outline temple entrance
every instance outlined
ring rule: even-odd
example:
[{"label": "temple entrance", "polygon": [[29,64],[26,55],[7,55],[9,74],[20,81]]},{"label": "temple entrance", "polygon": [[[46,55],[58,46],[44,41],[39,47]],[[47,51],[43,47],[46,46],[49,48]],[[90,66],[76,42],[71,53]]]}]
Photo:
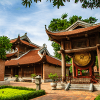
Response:
[{"label": "temple entrance", "polygon": [[20,68],[17,67],[13,68],[13,75],[15,78],[15,75],[19,75],[19,69]]}]

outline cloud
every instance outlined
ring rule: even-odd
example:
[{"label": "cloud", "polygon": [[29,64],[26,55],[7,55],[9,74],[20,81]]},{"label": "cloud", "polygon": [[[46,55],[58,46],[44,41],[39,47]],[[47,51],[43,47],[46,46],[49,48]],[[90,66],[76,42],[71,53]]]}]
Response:
[{"label": "cloud", "polygon": [[[10,38],[12,39],[15,38],[20,34],[20,36],[24,35],[25,32],[27,32],[28,36],[32,42],[41,46],[45,43],[47,44],[47,47],[50,53],[53,54],[53,48],[51,46],[52,41],[48,41],[48,37],[45,31],[45,26],[43,25],[49,25],[51,20],[54,18],[60,18],[62,14],[67,13],[68,13],[68,18],[74,15],[82,16],[84,20],[86,18],[87,18],[91,16],[95,17],[98,19],[99,19],[98,23],[99,21],[100,23],[100,18],[99,9],[95,9],[93,10],[89,9],[85,9],[81,8],[81,3],[79,3],[75,4],[72,0],[70,3],[68,2],[65,3],[65,6],[63,6],[58,9],[57,6],[53,7],[53,4],[48,1],[47,3],[46,0],[44,0],[40,2],[39,1],[36,3],[33,2],[31,8],[26,8],[21,5],[21,1],[15,0],[1,0],[0,3],[0,7],[1,5],[4,6],[6,9],[4,12],[1,8],[0,13],[0,35],[6,35]],[[18,10],[15,9],[19,7],[20,9]],[[18,6],[17,2],[18,3],[20,4],[20,5]],[[9,6],[9,9],[6,8],[8,8]],[[6,6],[7,4],[7,7]]]}]

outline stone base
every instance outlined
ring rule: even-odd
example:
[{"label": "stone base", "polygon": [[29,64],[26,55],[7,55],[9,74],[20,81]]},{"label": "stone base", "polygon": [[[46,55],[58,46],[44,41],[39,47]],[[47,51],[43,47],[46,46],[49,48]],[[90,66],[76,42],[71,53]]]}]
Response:
[{"label": "stone base", "polygon": [[0,81],[0,85],[9,85],[10,83],[10,81]]}]

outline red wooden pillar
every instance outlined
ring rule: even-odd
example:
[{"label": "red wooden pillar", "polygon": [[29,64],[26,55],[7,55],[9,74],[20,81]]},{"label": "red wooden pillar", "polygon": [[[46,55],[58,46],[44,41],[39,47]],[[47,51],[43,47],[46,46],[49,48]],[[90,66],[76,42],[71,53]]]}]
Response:
[{"label": "red wooden pillar", "polygon": [[11,79],[13,75],[13,68],[11,68]]},{"label": "red wooden pillar", "polygon": [[82,75],[82,70],[80,70],[80,75]]},{"label": "red wooden pillar", "polygon": [[21,79],[22,77],[22,66],[21,68]]},{"label": "red wooden pillar", "polygon": [[89,67],[89,75],[92,76],[92,69],[93,68]]},{"label": "red wooden pillar", "polygon": [[73,58],[72,59],[72,76],[75,77],[75,68]]},{"label": "red wooden pillar", "polygon": [[[66,71],[65,58],[65,52],[64,51],[61,53],[62,63],[62,82],[66,82]],[[62,50],[66,49],[64,47],[64,41],[61,41],[61,48]]]},{"label": "red wooden pillar", "polygon": [[100,48],[98,47],[97,46],[97,52],[98,60],[99,72],[99,76],[100,74]]},{"label": "red wooden pillar", "polygon": [[78,75],[78,69],[76,67],[76,78]]}]

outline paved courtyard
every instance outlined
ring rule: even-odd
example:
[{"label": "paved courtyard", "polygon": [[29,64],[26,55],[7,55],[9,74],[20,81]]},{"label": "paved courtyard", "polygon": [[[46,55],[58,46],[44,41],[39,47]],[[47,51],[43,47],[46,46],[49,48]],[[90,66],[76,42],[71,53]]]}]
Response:
[{"label": "paved courtyard", "polygon": [[[94,100],[95,97],[99,94],[100,94],[100,91],[88,92],[90,91],[76,91],[72,90],[74,91],[70,90],[69,91],[61,90],[51,90],[50,82],[48,83],[42,83],[41,88],[42,90],[43,88],[46,92],[46,95],[32,99],[30,100]],[[10,85],[15,86],[20,86],[32,88],[36,88],[36,87],[35,83],[23,82],[15,82],[11,81],[10,84]]]}]

